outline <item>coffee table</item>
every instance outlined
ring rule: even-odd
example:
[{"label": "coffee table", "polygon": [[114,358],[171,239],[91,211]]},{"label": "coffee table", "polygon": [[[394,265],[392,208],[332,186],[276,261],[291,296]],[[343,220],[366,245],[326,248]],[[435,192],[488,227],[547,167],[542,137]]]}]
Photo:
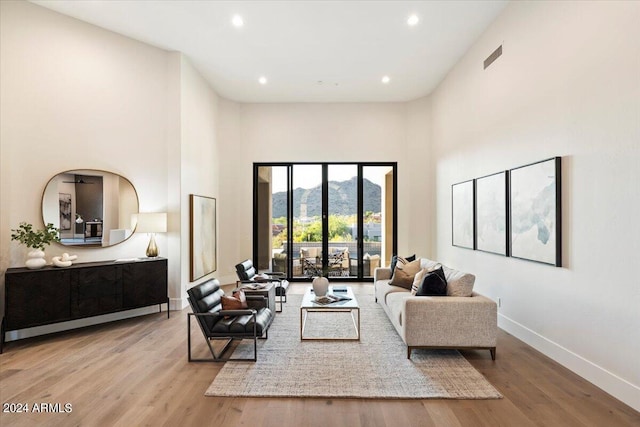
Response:
[{"label": "coffee table", "polygon": [[[343,295],[352,299],[340,301],[325,305],[319,304],[314,301],[316,296],[313,292],[312,288],[308,288],[303,297],[300,309],[300,340],[329,340],[360,341],[360,308],[351,287],[346,287],[347,292],[333,292],[333,286],[330,286],[328,293],[341,296]],[[320,337],[313,337],[305,336],[305,328],[307,324],[309,312],[327,313],[346,312],[350,313],[356,333],[356,337],[352,338]]]}]

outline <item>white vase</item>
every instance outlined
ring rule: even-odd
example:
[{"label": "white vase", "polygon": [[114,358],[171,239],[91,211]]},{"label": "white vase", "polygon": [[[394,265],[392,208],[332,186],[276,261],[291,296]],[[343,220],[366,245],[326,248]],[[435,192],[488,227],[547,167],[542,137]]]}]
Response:
[{"label": "white vase", "polygon": [[26,267],[30,269],[40,269],[46,265],[45,254],[43,250],[35,249],[28,252],[27,256],[28,258],[25,263]]},{"label": "white vase", "polygon": [[329,282],[327,278],[325,277],[315,277],[312,282],[313,290],[315,295],[318,296],[325,296],[327,292],[329,286]]}]

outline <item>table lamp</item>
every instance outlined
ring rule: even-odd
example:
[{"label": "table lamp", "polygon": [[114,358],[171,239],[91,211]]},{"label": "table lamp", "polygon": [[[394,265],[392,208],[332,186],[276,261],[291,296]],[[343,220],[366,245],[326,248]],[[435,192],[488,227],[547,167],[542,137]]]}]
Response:
[{"label": "table lamp", "polygon": [[146,252],[147,257],[158,257],[158,248],[155,239],[155,233],[163,232],[167,231],[167,213],[139,213],[134,215],[134,220],[136,224],[135,231],[138,232],[145,232],[150,234],[150,240]]}]

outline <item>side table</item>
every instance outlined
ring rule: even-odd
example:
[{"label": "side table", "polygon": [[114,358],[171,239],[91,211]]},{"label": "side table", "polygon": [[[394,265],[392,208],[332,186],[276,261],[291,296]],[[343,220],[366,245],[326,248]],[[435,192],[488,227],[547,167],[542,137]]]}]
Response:
[{"label": "side table", "polygon": [[269,308],[275,312],[279,312],[283,310],[278,311],[276,305],[276,291],[275,293],[276,284],[272,282],[266,282],[264,287],[259,289],[251,289],[250,287],[244,286],[240,287],[246,295],[256,295],[263,296],[267,298],[267,303]]}]

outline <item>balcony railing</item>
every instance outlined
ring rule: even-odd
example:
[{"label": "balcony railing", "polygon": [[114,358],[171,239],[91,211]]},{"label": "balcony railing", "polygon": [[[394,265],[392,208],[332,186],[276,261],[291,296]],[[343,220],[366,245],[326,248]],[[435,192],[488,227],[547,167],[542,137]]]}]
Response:
[{"label": "balcony railing", "polygon": [[[274,252],[288,253],[295,259],[300,257],[300,248],[322,248],[322,242],[297,242],[292,244],[292,251],[288,251],[288,244],[284,243],[280,251],[274,249]],[[329,248],[336,247],[344,248],[347,247],[351,258],[357,258],[357,242],[353,241],[348,242],[329,242]],[[363,242],[363,255],[368,253],[370,255],[381,255],[381,242]]]}]

